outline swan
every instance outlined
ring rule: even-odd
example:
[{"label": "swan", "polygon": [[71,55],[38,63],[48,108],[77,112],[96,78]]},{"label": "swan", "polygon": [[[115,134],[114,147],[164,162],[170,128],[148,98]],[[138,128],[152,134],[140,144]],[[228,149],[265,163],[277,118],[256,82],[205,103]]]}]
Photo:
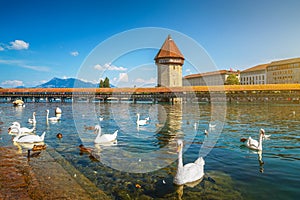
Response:
[{"label": "swan", "polygon": [[47,108],[46,113],[47,111],[46,119],[47,123],[48,121],[53,122],[57,122],[61,119],[58,117],[49,117],[49,111]]},{"label": "swan", "polygon": [[35,124],[36,124],[36,117],[35,119],[36,112],[33,112],[33,114],[32,118],[30,118],[28,119],[28,123]]},{"label": "swan", "polygon": [[143,120],[144,119],[140,120],[140,115],[141,114],[137,113],[137,124],[138,126],[142,126],[148,124],[149,123],[148,120],[145,119]]},{"label": "swan", "polygon": [[259,141],[256,140],[251,138],[251,137],[250,135],[248,139],[242,138],[241,141],[244,142],[246,141],[246,146],[250,149],[254,150],[258,150],[261,151],[262,149],[262,143],[265,132],[264,129],[260,129],[259,137]]},{"label": "swan", "polygon": [[44,140],[44,139],[46,132],[42,132],[44,133],[40,136],[36,135],[24,135],[20,133],[22,132],[18,131],[18,135],[16,137],[15,136],[13,140],[14,142],[23,143],[36,143],[43,142]]},{"label": "swan", "polygon": [[104,118],[103,117],[99,117],[99,121],[103,121]]},{"label": "swan", "polygon": [[118,130],[117,130],[112,134],[102,134],[101,131],[101,127],[98,125],[96,125],[95,128],[95,133],[97,133],[97,135],[94,141],[94,143],[98,144],[101,143],[106,143],[111,142],[116,140],[118,132]]},{"label": "swan", "polygon": [[182,185],[188,183],[190,183],[196,181],[200,179],[204,176],[204,168],[205,162],[203,158],[201,157],[198,158],[194,163],[190,163],[183,165],[182,152],[183,146],[183,142],[182,140],[178,140],[177,142],[178,150],[177,148],[178,156],[178,163],[177,170],[176,174],[174,178],[174,184],[178,185]]},{"label": "swan", "polygon": [[18,132],[18,128],[20,132],[23,133],[33,133],[31,132],[35,131],[35,127],[34,127],[31,129],[30,129],[26,127],[21,127],[20,123],[18,122],[13,122],[11,126],[8,129],[9,134],[13,134]]},{"label": "swan", "polygon": [[217,124],[213,124],[209,123],[209,129],[215,129],[216,125]]}]

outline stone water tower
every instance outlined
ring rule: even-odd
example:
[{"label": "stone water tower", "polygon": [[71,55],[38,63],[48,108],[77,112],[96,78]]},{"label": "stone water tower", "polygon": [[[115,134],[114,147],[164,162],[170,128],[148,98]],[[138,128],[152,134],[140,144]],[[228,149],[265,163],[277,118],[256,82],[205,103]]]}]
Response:
[{"label": "stone water tower", "polygon": [[173,40],[169,34],[167,38],[161,48],[155,57],[155,62],[157,66],[157,76],[158,74],[157,85],[159,87],[178,87],[182,86],[182,66],[184,62],[184,57]]},{"label": "stone water tower", "polygon": [[[154,59],[157,66],[157,87],[169,87],[167,88],[176,87],[181,87],[182,85],[182,66],[184,63],[184,57],[173,40],[169,34],[167,38],[161,48],[157,54]],[[180,101],[180,99],[175,99],[175,101]]]}]

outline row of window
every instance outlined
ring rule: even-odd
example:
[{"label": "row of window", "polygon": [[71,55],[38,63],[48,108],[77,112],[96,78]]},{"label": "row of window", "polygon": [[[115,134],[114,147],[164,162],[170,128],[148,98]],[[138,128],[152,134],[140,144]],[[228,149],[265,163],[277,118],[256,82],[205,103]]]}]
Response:
[{"label": "row of window", "polygon": [[298,68],[300,65],[300,63],[293,63],[291,64],[282,65],[276,66],[269,66],[267,67],[267,71],[283,70],[286,69]]},{"label": "row of window", "polygon": [[272,73],[273,75],[273,76],[287,74],[293,74],[293,70],[289,69],[291,70],[279,71],[277,71]]},{"label": "row of window", "polygon": [[272,78],[276,81],[280,80],[278,81],[284,81],[293,80],[293,76],[280,76]]},{"label": "row of window", "polygon": [[241,82],[246,82],[251,81],[249,82],[256,80],[256,81],[260,80],[258,81],[266,79],[265,78],[265,76],[263,75],[257,75],[259,76],[245,77],[241,77]]}]

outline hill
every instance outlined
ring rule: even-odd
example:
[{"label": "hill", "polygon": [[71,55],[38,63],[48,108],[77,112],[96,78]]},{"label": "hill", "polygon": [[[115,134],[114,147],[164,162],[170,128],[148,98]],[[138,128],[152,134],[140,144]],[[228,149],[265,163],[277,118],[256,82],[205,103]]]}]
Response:
[{"label": "hill", "polygon": [[81,88],[95,88],[99,87],[99,84],[95,84],[90,82],[85,82],[78,79],[72,78],[63,79],[57,78],[56,77],[47,82],[37,86],[34,88],[74,88],[72,87]]}]

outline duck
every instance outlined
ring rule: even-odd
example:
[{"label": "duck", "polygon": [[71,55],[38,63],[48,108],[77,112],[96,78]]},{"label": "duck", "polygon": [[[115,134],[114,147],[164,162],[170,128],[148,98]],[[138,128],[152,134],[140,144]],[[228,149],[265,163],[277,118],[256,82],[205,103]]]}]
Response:
[{"label": "duck", "polygon": [[94,130],[94,126],[88,126],[84,125],[84,129],[87,130]]},{"label": "duck", "polygon": [[250,135],[248,139],[243,138],[242,137],[241,142],[246,142],[246,147],[248,147],[250,149],[255,150],[262,151],[262,142],[265,134],[265,130],[264,129],[260,129],[259,136],[259,141],[256,140],[251,138],[251,137]]},{"label": "duck", "polygon": [[149,123],[149,121],[145,119],[141,119],[140,121],[140,115],[141,114],[137,113],[137,122],[136,122],[138,126],[142,126],[145,125]]},{"label": "duck", "polygon": [[60,139],[63,137],[62,133],[59,133],[55,136]]},{"label": "duck", "polygon": [[55,115],[60,114],[62,114],[62,110],[58,107],[56,107],[55,111]]},{"label": "duck", "polygon": [[182,140],[178,140],[177,143],[178,163],[177,167],[177,171],[173,181],[174,184],[179,185],[183,185],[187,183],[189,183],[202,179],[204,175],[204,168],[205,162],[203,158],[204,157],[199,157],[196,161],[192,163],[188,163],[184,165],[183,166],[182,152],[183,146],[183,142]]},{"label": "duck", "polygon": [[28,119],[28,123],[32,124],[36,124],[36,117],[35,119],[36,112],[33,112],[33,114],[32,118],[30,118]]},{"label": "duck", "polygon": [[97,135],[94,141],[94,143],[98,144],[101,143],[107,143],[115,141],[117,137],[118,131],[117,129],[113,134],[103,134],[101,133],[101,129],[100,125],[96,125],[94,130]]},{"label": "duck", "polygon": [[48,124],[49,120],[51,122],[57,122],[61,119],[58,117],[49,117],[49,111],[47,108],[46,113],[47,111],[46,120]]},{"label": "duck", "polygon": [[31,150],[29,149],[28,149],[27,158],[29,159],[34,157],[38,157],[41,153],[41,151],[37,152],[35,152],[31,154]]},{"label": "duck", "polygon": [[207,137],[209,134],[209,133],[205,128],[204,133]]},{"label": "duck", "polygon": [[38,151],[45,150],[46,149],[46,145],[44,144],[40,144],[42,145],[33,145],[32,150],[33,151]]},{"label": "duck", "polygon": [[81,144],[78,146],[80,150],[80,152],[84,153],[83,152],[87,153],[91,153],[92,152],[92,148],[88,148],[83,146],[85,145]]},{"label": "duck", "polygon": [[44,133],[40,136],[36,135],[24,135],[20,133],[20,130],[19,133],[16,137],[15,136],[13,140],[14,142],[23,143],[36,143],[43,142],[44,140],[44,139],[46,132],[42,132]]}]

